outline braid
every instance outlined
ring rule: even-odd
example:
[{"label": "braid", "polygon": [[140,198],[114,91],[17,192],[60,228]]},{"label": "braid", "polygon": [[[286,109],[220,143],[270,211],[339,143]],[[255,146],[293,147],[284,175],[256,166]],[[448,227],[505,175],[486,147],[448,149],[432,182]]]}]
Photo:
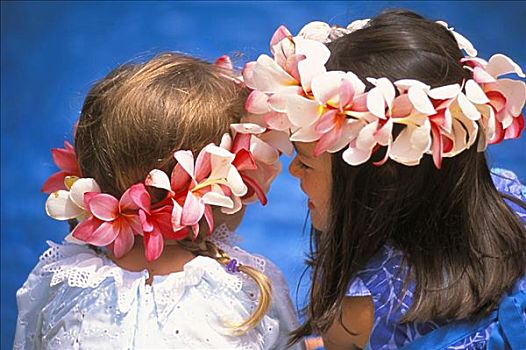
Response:
[{"label": "braid", "polygon": [[[251,316],[240,324],[232,326],[233,330],[236,335],[241,335],[256,327],[266,313],[270,305],[271,299],[271,284],[266,275],[251,266],[239,264],[238,270],[250,277],[257,285],[259,292],[258,304],[256,309]],[[228,254],[211,242],[205,239],[201,235],[194,241],[187,240],[177,241],[180,246],[196,255],[209,257],[218,261],[221,265],[226,266],[231,260]]]}]

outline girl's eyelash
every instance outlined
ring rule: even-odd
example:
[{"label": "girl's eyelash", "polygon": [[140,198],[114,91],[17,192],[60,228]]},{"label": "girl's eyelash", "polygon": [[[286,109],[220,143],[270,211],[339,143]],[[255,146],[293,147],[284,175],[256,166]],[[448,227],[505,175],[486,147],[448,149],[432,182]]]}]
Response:
[{"label": "girl's eyelash", "polygon": [[304,163],[302,161],[298,160],[298,164],[300,168],[305,169],[309,169],[312,167],[310,167]]}]

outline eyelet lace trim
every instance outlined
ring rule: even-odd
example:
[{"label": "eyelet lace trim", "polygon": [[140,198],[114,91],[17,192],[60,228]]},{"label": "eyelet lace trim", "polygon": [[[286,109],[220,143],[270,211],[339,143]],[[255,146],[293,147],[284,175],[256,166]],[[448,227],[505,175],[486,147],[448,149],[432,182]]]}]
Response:
[{"label": "eyelet lace trim", "polygon": [[[108,258],[87,246],[68,243],[60,244],[48,241],[49,249],[43,253],[40,259],[42,275],[48,273],[52,274],[50,287],[66,282],[70,287],[87,288],[95,288],[108,278],[114,279],[117,295],[118,310],[123,313],[127,312],[135,300],[139,286],[144,284],[149,275],[147,271],[135,272],[124,270]],[[174,273],[164,276],[154,276],[152,286],[157,304],[162,311],[159,316],[161,321],[167,318],[170,312],[184,294],[186,288],[199,284],[205,274],[212,280],[219,284],[221,289],[234,294],[239,293],[243,288],[252,300],[257,304],[257,287],[254,282],[242,273],[230,274],[217,261],[207,257],[198,256],[186,264],[183,271]],[[228,230],[227,226],[223,224],[216,229],[212,235],[211,241],[233,258],[237,259],[239,263],[251,266],[262,272],[265,271],[266,262],[264,258],[252,255],[233,245],[241,240],[239,236]]]},{"label": "eyelet lace trim", "polygon": [[239,263],[253,267],[263,273],[265,272],[266,264],[266,260],[261,256],[250,254],[236,246],[241,242],[241,237],[234,232],[230,231],[226,225],[223,224],[216,228],[210,238],[210,241],[230,256],[236,258]]}]

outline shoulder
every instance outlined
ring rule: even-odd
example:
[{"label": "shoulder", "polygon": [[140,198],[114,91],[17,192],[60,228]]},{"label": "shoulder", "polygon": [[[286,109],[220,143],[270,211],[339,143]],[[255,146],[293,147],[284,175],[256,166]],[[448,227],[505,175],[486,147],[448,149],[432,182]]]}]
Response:
[{"label": "shoulder", "polygon": [[[517,175],[511,171],[506,169],[498,168],[492,168],[491,171],[491,176],[496,188],[499,192],[504,193],[513,197],[521,201],[526,203],[526,186],[521,183]],[[507,198],[505,198],[505,201],[512,210],[526,223],[526,208],[518,205]]]},{"label": "shoulder", "polygon": [[386,292],[401,292],[403,287],[403,283],[408,271],[406,266],[403,263],[403,253],[392,246],[388,244],[381,247],[375,255],[371,257],[364,267],[361,269],[351,281],[347,291],[346,296],[365,296],[370,295],[374,298],[380,298]]}]

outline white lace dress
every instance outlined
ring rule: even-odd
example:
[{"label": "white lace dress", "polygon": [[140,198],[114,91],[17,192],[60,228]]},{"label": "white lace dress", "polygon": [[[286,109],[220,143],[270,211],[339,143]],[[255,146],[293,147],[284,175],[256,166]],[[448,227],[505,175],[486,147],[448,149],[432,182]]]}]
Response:
[{"label": "white lace dress", "polygon": [[[18,313],[14,349],[223,349],[286,349],[287,334],[298,325],[297,316],[290,300],[287,284],[282,274],[274,264],[262,257],[250,254],[235,246],[236,236],[223,225],[214,232],[212,239],[217,245],[242,264],[253,266],[263,272],[271,279],[273,294],[272,304],[267,314],[256,328],[241,336],[233,336],[228,326],[241,323],[252,313],[257,304],[257,287],[253,281],[241,273],[230,273],[214,259],[198,256],[184,266],[184,271],[164,276],[154,276],[152,284],[147,286],[148,271],[130,272],[119,267],[105,256],[88,247],[69,243],[59,244],[48,242],[50,247],[41,257],[39,262],[17,293]],[[303,349],[301,343],[293,349]]]}]

